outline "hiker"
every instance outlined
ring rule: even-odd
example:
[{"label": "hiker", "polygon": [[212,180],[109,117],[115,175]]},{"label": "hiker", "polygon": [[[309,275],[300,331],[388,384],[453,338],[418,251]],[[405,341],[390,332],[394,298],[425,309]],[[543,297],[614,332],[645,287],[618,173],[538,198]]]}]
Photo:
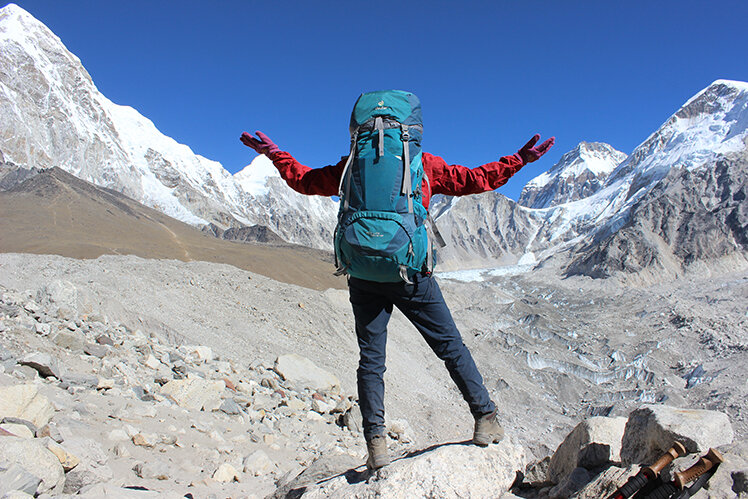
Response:
[{"label": "hiker", "polygon": [[420,103],[415,95],[404,91],[390,90],[362,94],[354,107],[351,119],[351,153],[336,164],[315,169],[302,165],[289,153],[281,150],[269,137],[258,131],[254,137],[245,131],[241,136],[242,143],[269,158],[292,189],[305,195],[340,196],[339,222],[334,239],[337,271],[348,275],[348,284],[360,354],[357,376],[358,393],[368,454],[367,467],[377,469],[389,463],[385,435],[384,381],[387,326],[394,305],[406,316],[445,365],[475,419],[473,443],[482,447],[503,439],[503,430],[498,421],[496,405],[491,399],[473,359],[462,339],[432,273],[434,252],[427,234],[427,211],[432,194],[459,196],[490,191],[501,186],[525,164],[538,160],[555,143],[553,137],[536,146],[540,136],[536,135],[514,154],[472,169],[457,165],[449,165],[440,157],[421,151],[422,124]]}]

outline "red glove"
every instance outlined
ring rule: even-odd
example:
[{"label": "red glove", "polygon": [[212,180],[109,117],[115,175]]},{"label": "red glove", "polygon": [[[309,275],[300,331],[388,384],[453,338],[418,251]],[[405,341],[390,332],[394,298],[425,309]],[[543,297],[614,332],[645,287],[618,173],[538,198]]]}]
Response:
[{"label": "red glove", "polygon": [[533,162],[537,160],[551,148],[555,142],[555,137],[551,137],[536,147],[534,147],[540,138],[540,134],[535,134],[516,154],[523,162],[525,164]]},{"label": "red glove", "polygon": [[270,156],[280,151],[279,150],[278,146],[268,137],[260,131],[256,131],[257,138],[254,137],[247,132],[243,132],[240,138],[241,142],[247,146],[255,150],[258,153]]}]

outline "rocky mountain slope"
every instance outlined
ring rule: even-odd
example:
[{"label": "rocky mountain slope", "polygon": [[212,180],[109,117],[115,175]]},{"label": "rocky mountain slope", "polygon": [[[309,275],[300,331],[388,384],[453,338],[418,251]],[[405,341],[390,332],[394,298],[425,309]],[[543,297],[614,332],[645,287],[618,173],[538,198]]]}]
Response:
[{"label": "rocky mountain slope", "polygon": [[[11,4],[0,10],[0,112],[4,117],[0,138],[0,149],[5,161],[24,167],[45,169],[57,166],[80,178],[100,186],[113,189],[181,221],[197,226],[213,223],[222,229],[260,224],[267,226],[287,241],[328,249],[336,207],[331,199],[301,196],[283,186],[277,174],[265,168],[266,158],[257,159],[249,168],[252,173],[235,178],[218,163],[193,153],[188,146],[179,143],[159,132],[154,124],[131,107],[116,105],[100,93],[82,64],[49,29],[18,6]],[[254,176],[253,182],[246,182],[247,176]]]},{"label": "rocky mountain slope", "polygon": [[620,163],[626,159],[626,154],[616,150],[608,144],[595,142],[581,142],[572,150],[564,154],[558,162],[546,172],[531,180],[524,186],[518,201],[520,205],[530,208],[547,208],[588,197],[600,190],[608,176]]},{"label": "rocky mountain slope", "polygon": [[[628,477],[661,443],[622,446],[625,418],[646,408],[674,432],[695,442],[692,453],[716,447],[733,457],[708,497],[725,497],[717,492],[741,493],[739,476],[746,471],[744,442],[748,424],[744,410],[746,367],[748,277],[744,274],[657,286],[621,287],[612,281],[573,277],[561,279],[546,269],[477,283],[441,282],[456,321],[501,409],[508,440],[486,451],[461,444],[470,436],[473,422],[445,369],[398,313],[390,327],[386,400],[390,450],[401,459],[373,477],[362,469],[365,450],[355,414],[356,346],[347,294],[341,290],[316,291],[280,283],[230,266],[212,263],[147,260],[132,256],[105,256],[89,261],[42,255],[0,254],[0,427],[17,437],[1,436],[6,453],[0,459],[0,487],[11,476],[56,492],[83,490],[85,498],[129,493],[122,486],[139,486],[165,494],[225,495],[263,497],[277,489],[277,497],[324,496],[370,497],[375,491],[446,497],[473,495],[496,497],[507,492],[519,470],[525,477],[511,490],[522,497],[567,497],[580,487],[610,487]],[[57,460],[29,470],[28,456],[45,454],[55,441],[62,449]],[[584,419],[616,431],[576,431],[596,440],[585,442],[569,433]],[[587,452],[584,462],[575,457],[587,447],[610,448],[611,454]],[[661,433],[636,432],[638,437],[660,443]],[[682,418],[683,409],[713,411]],[[698,417],[697,430],[681,425]],[[42,468],[51,472],[33,481]]]},{"label": "rocky mountain slope", "polygon": [[[739,235],[745,228],[741,198],[745,189],[745,157],[748,141],[748,83],[719,80],[694,96],[628,157],[611,172],[599,190],[586,197],[547,208],[532,209],[519,206],[509,200],[496,201],[497,193],[469,196],[458,200],[444,200],[437,204],[437,223],[442,231],[450,235],[444,270],[452,270],[463,263],[477,267],[482,259],[485,267],[525,261],[543,261],[551,258],[567,263],[574,258],[571,271],[597,276],[610,275],[618,271],[630,273],[646,269],[654,273],[660,268],[670,268],[661,277],[679,275],[684,267],[700,262],[707,266],[724,257],[732,258],[741,269],[745,260],[746,248]],[[621,228],[640,223],[633,219],[652,208],[653,199],[663,197],[659,202],[670,207],[659,215],[662,223],[650,222],[647,230],[629,231],[616,235]],[[704,246],[703,233],[722,234],[714,244],[721,250],[692,250],[696,246]],[[623,246],[648,255],[632,256],[630,265],[616,263],[626,250]],[[605,241],[619,241],[622,246],[617,250],[595,247]],[[682,213],[676,230],[667,218],[672,212]],[[482,215],[494,208],[500,218]],[[702,214],[692,220],[688,212],[695,210]],[[724,174],[727,163],[731,165],[729,174]],[[668,250],[658,243],[664,239]],[[678,231],[678,238],[673,238],[673,230]],[[505,240],[511,240],[512,244],[500,244]],[[460,209],[452,214],[452,206]],[[611,257],[601,257],[607,251]]]},{"label": "rocky mountain slope", "polygon": [[710,269],[723,272],[746,267],[748,252],[748,205],[745,198],[748,193],[748,150],[742,153],[720,158],[714,164],[692,171],[684,167],[671,169],[663,180],[642,197],[632,208],[628,219],[622,227],[602,240],[592,240],[573,250],[574,258],[567,269],[567,274],[581,274],[596,277],[607,277],[619,272],[638,275],[643,278],[655,279],[681,277],[687,272],[706,272]]},{"label": "rocky mountain slope", "polygon": [[56,254],[77,258],[96,258],[104,254],[131,254],[149,258],[209,261],[228,264],[265,275],[277,280],[318,289],[345,286],[344,280],[333,276],[332,256],[327,253],[303,247],[297,247],[281,242],[271,247],[222,241],[201,232],[197,229],[140,204],[115,191],[94,186],[56,167],[40,171],[29,179],[18,178],[11,184],[9,176],[1,177],[9,190],[0,192],[0,251]]}]

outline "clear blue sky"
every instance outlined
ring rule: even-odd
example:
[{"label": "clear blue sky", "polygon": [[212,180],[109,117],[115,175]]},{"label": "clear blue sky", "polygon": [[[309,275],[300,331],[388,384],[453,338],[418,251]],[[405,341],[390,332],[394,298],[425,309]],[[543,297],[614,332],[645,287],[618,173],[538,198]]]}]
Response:
[{"label": "clear blue sky", "polygon": [[422,1],[173,1],[17,0],[18,4],[51,28],[82,61],[100,90],[114,102],[135,107],[163,132],[236,173],[255,156],[237,140],[241,132],[260,129],[310,167],[336,162],[348,149],[348,121],[352,105],[361,92],[386,88],[409,90],[420,96],[424,111],[424,150],[443,156],[448,162],[476,166],[514,152],[534,133],[557,137],[557,144],[544,158],[522,170],[500,191],[515,199],[525,182],[544,171],[580,141],[604,141],[628,154],[690,97],[716,79],[748,80],[748,4],[745,0],[673,1]]}]

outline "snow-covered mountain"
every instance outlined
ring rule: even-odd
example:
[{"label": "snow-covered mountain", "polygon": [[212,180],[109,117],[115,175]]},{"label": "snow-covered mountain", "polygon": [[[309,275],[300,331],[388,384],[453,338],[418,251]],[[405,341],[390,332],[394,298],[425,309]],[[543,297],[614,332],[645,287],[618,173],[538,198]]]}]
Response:
[{"label": "snow-covered mountain", "polygon": [[49,29],[20,7],[11,4],[0,10],[0,110],[3,120],[0,136],[0,149],[5,161],[26,167],[47,168],[57,166],[83,179],[104,187],[111,188],[182,221],[198,226],[213,224],[221,228],[260,224],[265,225],[288,241],[319,248],[329,248],[335,221],[336,204],[331,199],[302,196],[285,187],[278,188],[282,181],[275,170],[267,168],[267,158],[258,158],[237,177],[232,176],[221,164],[196,154],[188,147],[161,133],[152,122],[130,107],[115,104],[100,93],[82,64]]},{"label": "snow-covered mountain", "polygon": [[558,162],[551,169],[528,182],[524,187],[519,198],[519,204],[531,208],[546,208],[588,197],[598,191],[603,185],[609,174],[627,157],[625,153],[618,151],[608,144],[596,142],[581,142],[572,150],[563,155]]},{"label": "snow-covered mountain", "polygon": [[[584,252],[586,264],[576,259],[570,270],[604,276],[619,251],[607,251],[608,258],[595,253],[624,228],[631,239],[655,231],[678,261],[692,258],[674,246],[691,247],[686,240],[672,236],[668,212],[688,213],[694,202],[722,211],[710,218],[709,210],[703,213],[702,233],[722,233],[725,252],[745,250],[739,234],[743,218],[740,199],[706,200],[709,192],[731,193],[739,197],[743,189],[724,182],[741,182],[748,131],[748,83],[718,80],[685,103],[682,107],[627,157],[606,144],[584,142],[568,153],[550,171],[529,182],[520,199],[528,208],[495,193],[433,201],[432,213],[451,244],[440,252],[443,270],[539,260],[567,252],[567,261]],[[258,157],[246,168],[232,177],[220,164],[200,156],[158,131],[155,125],[132,108],[114,104],[99,92],[81,63],[51,31],[24,10],[12,4],[0,10],[0,161],[29,168],[47,168],[58,166],[83,179],[117,191],[189,224],[208,227],[213,234],[236,234],[241,240],[256,232],[268,240],[274,239],[263,229],[243,230],[254,225],[265,226],[288,242],[329,250],[338,204],[328,198],[299,195],[287,187],[265,156]],[[678,197],[681,190],[668,188],[668,182],[675,182],[692,195]],[[711,258],[710,251],[694,249],[695,258]],[[678,221],[681,233],[688,233],[686,216]],[[670,196],[665,204],[652,201],[655,195]],[[645,210],[644,206],[660,206],[661,214]],[[652,239],[644,245],[657,249]],[[713,187],[705,190],[700,182]]]},{"label": "snow-covered mountain", "polygon": [[[739,159],[745,155],[748,142],[748,83],[718,80],[694,96],[611,172],[597,192],[581,199],[541,209],[524,208],[504,198],[501,217],[481,216],[497,205],[497,193],[443,200],[437,203],[438,225],[446,234],[457,235],[446,250],[446,270],[453,270],[468,261],[474,265],[479,256],[484,258],[485,266],[548,258],[555,255],[574,260],[568,271],[598,276],[609,275],[617,270],[636,272],[658,261],[661,268],[667,266],[669,275],[679,275],[678,267],[700,259],[725,259],[732,251],[744,255],[748,246],[738,233],[747,232],[744,193],[746,161]],[[615,262],[626,254],[635,256],[637,249],[648,248],[641,258],[630,256],[628,266]],[[711,244],[723,248],[717,252],[706,249],[702,234],[711,234]],[[636,224],[640,229],[627,231],[628,240],[618,231]],[[511,240],[514,244],[502,246],[495,241]],[[572,150],[564,157],[573,158],[579,155]],[[619,249],[613,250],[614,241],[618,241]],[[692,218],[700,221],[689,227]],[[678,226],[678,237],[671,232]],[[558,167],[556,177],[564,170]],[[669,259],[670,263],[665,265],[660,262]],[[658,196],[667,198],[654,202]]]}]

